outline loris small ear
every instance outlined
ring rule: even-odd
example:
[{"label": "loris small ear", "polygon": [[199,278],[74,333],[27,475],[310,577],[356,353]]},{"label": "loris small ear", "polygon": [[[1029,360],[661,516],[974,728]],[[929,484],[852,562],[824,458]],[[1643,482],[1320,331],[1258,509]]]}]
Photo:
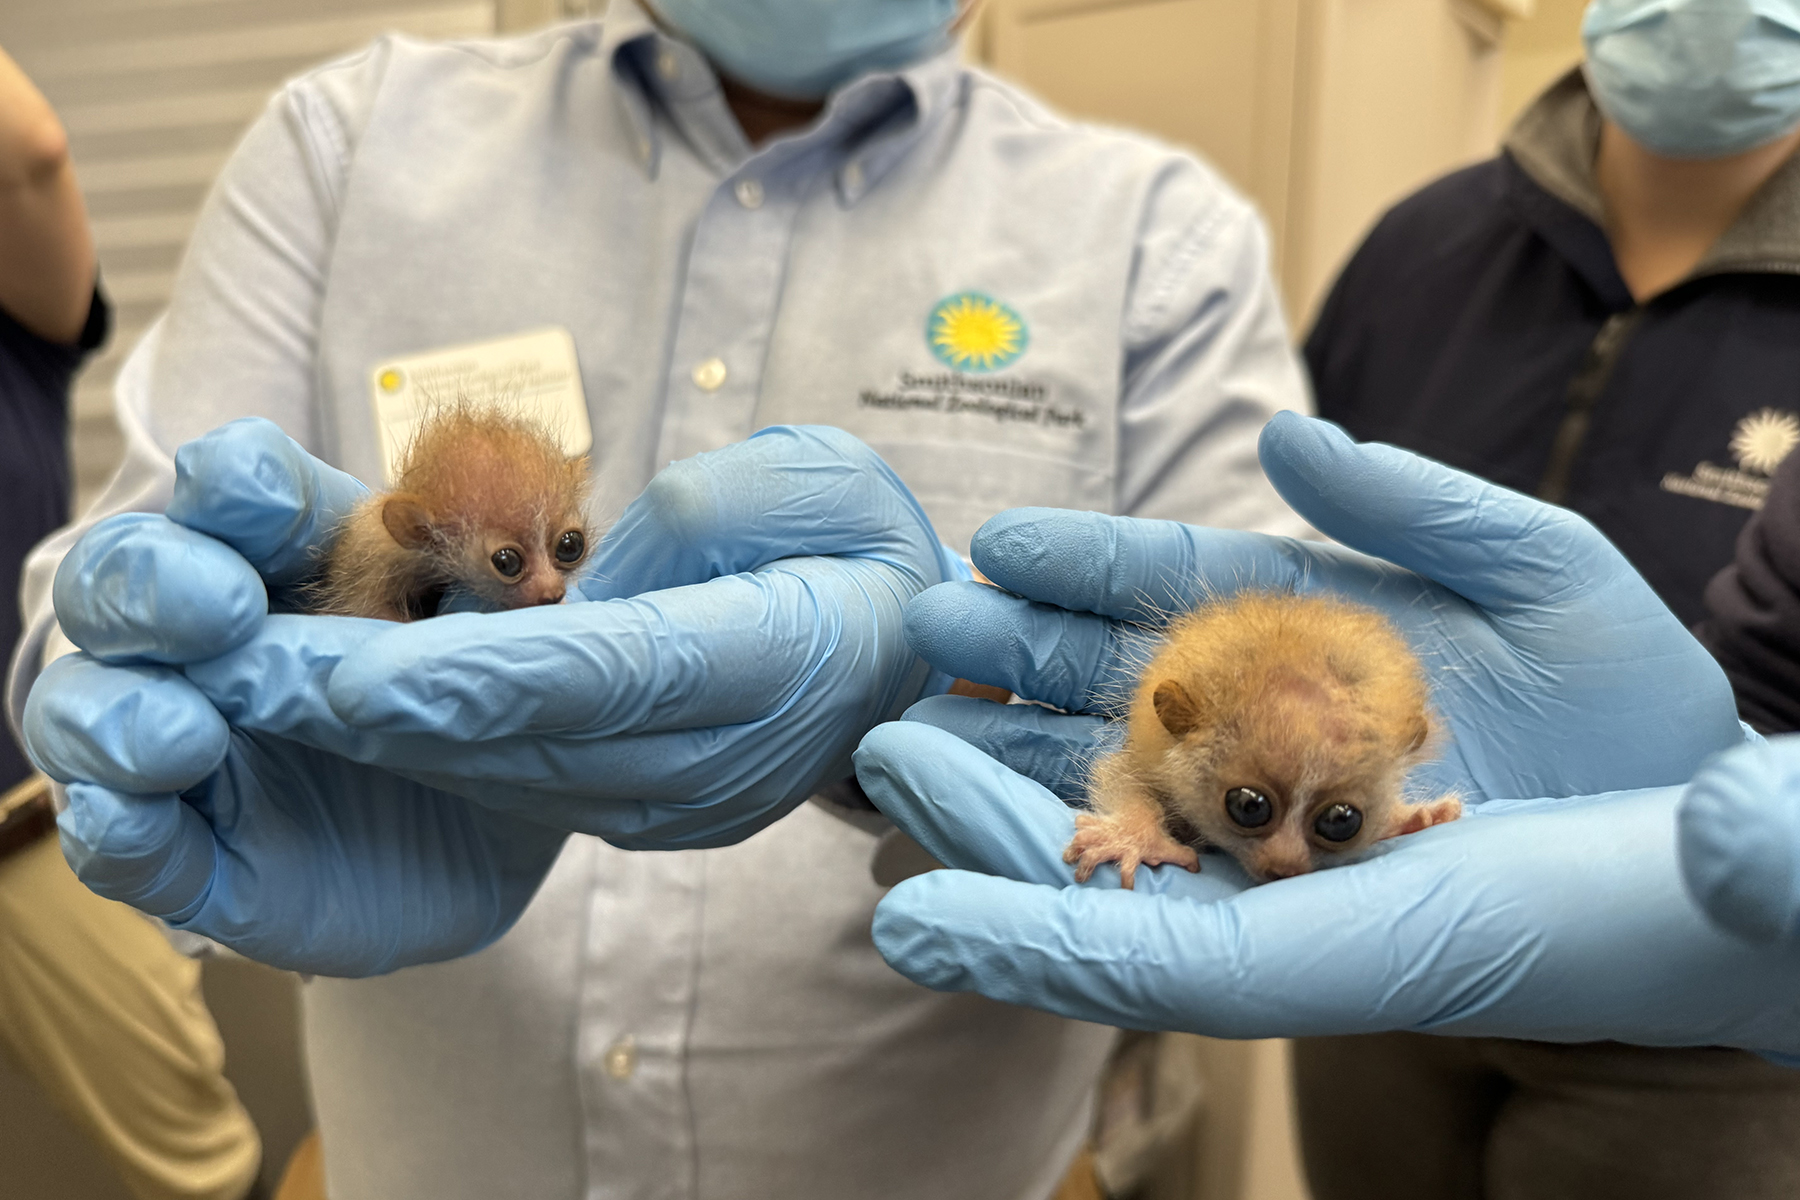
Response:
[{"label": "loris small ear", "polygon": [[1184,689],[1173,678],[1159,683],[1152,695],[1152,702],[1159,719],[1167,731],[1178,738],[1184,736],[1200,724],[1200,713],[1198,707]]},{"label": "loris small ear", "polygon": [[401,495],[389,498],[383,505],[381,513],[384,526],[399,545],[409,549],[421,549],[430,543],[432,529],[429,514],[417,501],[408,496]]},{"label": "loris small ear", "polygon": [[1431,734],[1431,726],[1428,718],[1423,712],[1415,715],[1408,728],[1409,739],[1406,752],[1410,753],[1418,751],[1425,745]]}]

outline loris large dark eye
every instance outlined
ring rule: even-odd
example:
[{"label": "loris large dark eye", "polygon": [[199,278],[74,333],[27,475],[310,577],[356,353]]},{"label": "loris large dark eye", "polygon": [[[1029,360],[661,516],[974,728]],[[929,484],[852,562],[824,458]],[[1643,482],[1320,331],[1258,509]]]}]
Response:
[{"label": "loris large dark eye", "polygon": [[494,552],[491,558],[492,565],[501,576],[510,579],[518,577],[523,569],[523,560],[519,551],[510,547],[504,547]]},{"label": "loris large dark eye", "polygon": [[1319,836],[1330,842],[1345,842],[1352,839],[1361,829],[1363,822],[1363,814],[1357,807],[1344,803],[1336,803],[1323,810],[1315,820],[1314,827]]},{"label": "loris large dark eye", "polygon": [[567,564],[575,562],[581,558],[585,550],[585,537],[578,529],[563,532],[556,543],[555,554],[556,561]]},{"label": "loris large dark eye", "polygon": [[1256,828],[1267,824],[1273,816],[1273,807],[1267,797],[1261,793],[1247,787],[1238,787],[1228,790],[1225,796],[1225,806],[1229,817],[1241,827]]}]

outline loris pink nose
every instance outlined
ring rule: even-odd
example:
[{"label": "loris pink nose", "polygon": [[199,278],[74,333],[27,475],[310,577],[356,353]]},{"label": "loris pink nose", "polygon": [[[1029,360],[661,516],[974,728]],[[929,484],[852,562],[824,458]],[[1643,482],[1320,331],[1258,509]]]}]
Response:
[{"label": "loris pink nose", "polygon": [[1286,879],[1312,872],[1311,862],[1303,860],[1284,860],[1262,864],[1260,870],[1267,880]]},{"label": "loris pink nose", "polygon": [[526,607],[558,604],[564,599],[565,587],[561,579],[551,579],[543,582],[528,582],[521,586],[516,595],[516,607]]}]

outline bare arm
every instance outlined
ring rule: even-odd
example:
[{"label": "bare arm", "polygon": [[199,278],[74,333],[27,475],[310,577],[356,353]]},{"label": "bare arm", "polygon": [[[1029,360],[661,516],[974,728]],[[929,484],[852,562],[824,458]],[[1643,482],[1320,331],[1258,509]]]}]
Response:
[{"label": "bare arm", "polygon": [[31,331],[53,342],[73,343],[80,334],[87,315],[96,266],[94,246],[70,158],[66,134],[50,105],[4,50],[0,48],[0,307]]}]

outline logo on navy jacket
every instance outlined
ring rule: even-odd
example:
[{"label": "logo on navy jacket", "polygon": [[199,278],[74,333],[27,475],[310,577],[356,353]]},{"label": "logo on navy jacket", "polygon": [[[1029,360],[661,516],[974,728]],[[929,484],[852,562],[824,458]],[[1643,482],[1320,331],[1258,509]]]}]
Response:
[{"label": "logo on navy jacket", "polygon": [[1761,508],[1769,487],[1769,478],[1800,442],[1800,415],[1766,407],[1739,420],[1727,445],[1738,466],[1734,469],[1702,461],[1687,476],[1671,472],[1662,477],[1661,488],[1669,492],[1753,510]]},{"label": "logo on navy jacket", "polygon": [[1025,356],[1032,340],[1027,322],[1013,307],[980,291],[961,291],[941,299],[930,311],[924,325],[924,347],[937,363],[919,370],[902,369],[889,389],[865,388],[859,395],[860,407],[993,420],[997,424],[1079,429],[1085,426],[1087,416],[1079,406],[1056,404],[1046,383],[1009,369]]}]

